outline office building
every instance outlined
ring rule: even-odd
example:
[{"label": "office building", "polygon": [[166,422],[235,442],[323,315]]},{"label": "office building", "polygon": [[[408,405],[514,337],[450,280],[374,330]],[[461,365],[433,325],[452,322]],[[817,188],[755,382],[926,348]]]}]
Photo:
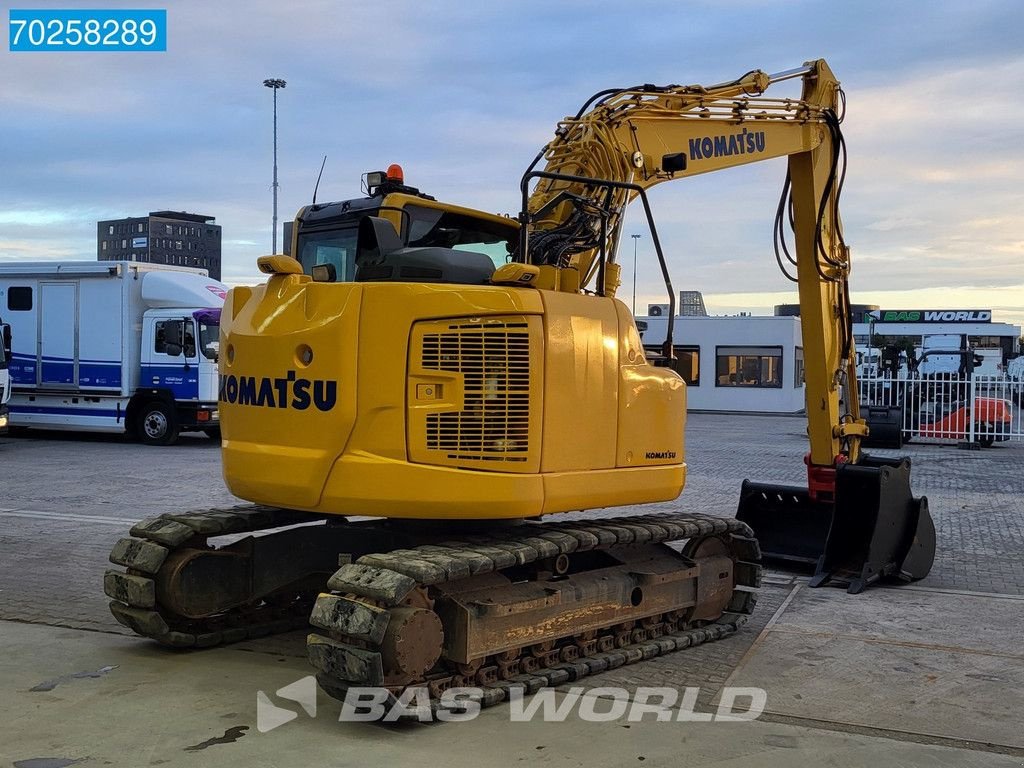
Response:
[{"label": "office building", "polygon": [[221,227],[214,223],[216,217],[175,211],[154,211],[147,216],[101,221],[97,225],[97,260],[123,260],[179,266],[185,266],[206,269],[212,278],[221,280]]}]

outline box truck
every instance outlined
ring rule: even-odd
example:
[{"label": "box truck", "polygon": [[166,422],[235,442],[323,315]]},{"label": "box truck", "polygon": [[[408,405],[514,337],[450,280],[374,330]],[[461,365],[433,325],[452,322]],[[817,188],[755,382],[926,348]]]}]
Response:
[{"label": "box truck", "polygon": [[205,270],[121,261],[61,261],[0,263],[0,305],[10,326],[13,342],[8,366],[12,391],[9,407],[10,427],[126,433],[152,445],[171,445],[181,431],[200,431],[219,438],[217,402],[217,364],[220,314],[227,286],[208,277]]}]

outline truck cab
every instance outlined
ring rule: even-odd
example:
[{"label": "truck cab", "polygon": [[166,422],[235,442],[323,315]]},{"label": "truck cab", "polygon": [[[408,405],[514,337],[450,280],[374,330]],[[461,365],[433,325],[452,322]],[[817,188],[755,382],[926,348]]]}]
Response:
[{"label": "truck cab", "polygon": [[[153,397],[143,407],[148,412],[138,414],[135,420],[137,436],[145,442],[160,443],[168,439],[170,431],[203,430],[213,438],[219,431],[216,403],[217,398],[220,309],[186,310],[174,308],[148,309],[144,314],[140,366],[139,389],[149,391]],[[173,408],[173,414],[168,414],[165,408]]]}]

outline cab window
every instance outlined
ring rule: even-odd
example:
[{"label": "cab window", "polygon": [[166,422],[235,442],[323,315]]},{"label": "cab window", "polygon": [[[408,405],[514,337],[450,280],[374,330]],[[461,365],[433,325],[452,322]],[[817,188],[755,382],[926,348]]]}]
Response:
[{"label": "cab window", "polygon": [[298,257],[305,274],[312,274],[312,267],[329,264],[334,266],[335,280],[340,283],[354,280],[355,258],[358,230],[358,226],[351,226],[344,229],[303,233],[300,238],[300,250]]},{"label": "cab window", "polygon": [[408,228],[408,246],[413,247],[438,247],[484,254],[492,260],[496,268],[509,262],[513,250],[516,245],[516,232],[514,228],[466,215],[409,204],[405,209],[410,214]]},{"label": "cab window", "polygon": [[168,351],[168,344],[180,344],[182,337],[182,329],[184,325],[184,355],[189,358],[194,358],[196,354],[195,334],[193,324],[179,319],[175,320],[157,321],[155,325],[155,332],[154,351],[159,354],[177,356]]}]

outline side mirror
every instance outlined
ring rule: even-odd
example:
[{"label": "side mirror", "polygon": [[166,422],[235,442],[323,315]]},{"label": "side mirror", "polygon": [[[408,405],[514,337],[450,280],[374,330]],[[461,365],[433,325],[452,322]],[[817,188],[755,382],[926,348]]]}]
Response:
[{"label": "side mirror", "polygon": [[316,265],[311,268],[311,275],[314,282],[326,282],[330,283],[337,282],[336,269],[334,263],[325,263]]},{"label": "side mirror", "polygon": [[7,324],[0,325],[0,335],[2,335],[2,344],[6,359],[10,360],[12,348],[12,339],[11,326]]}]

